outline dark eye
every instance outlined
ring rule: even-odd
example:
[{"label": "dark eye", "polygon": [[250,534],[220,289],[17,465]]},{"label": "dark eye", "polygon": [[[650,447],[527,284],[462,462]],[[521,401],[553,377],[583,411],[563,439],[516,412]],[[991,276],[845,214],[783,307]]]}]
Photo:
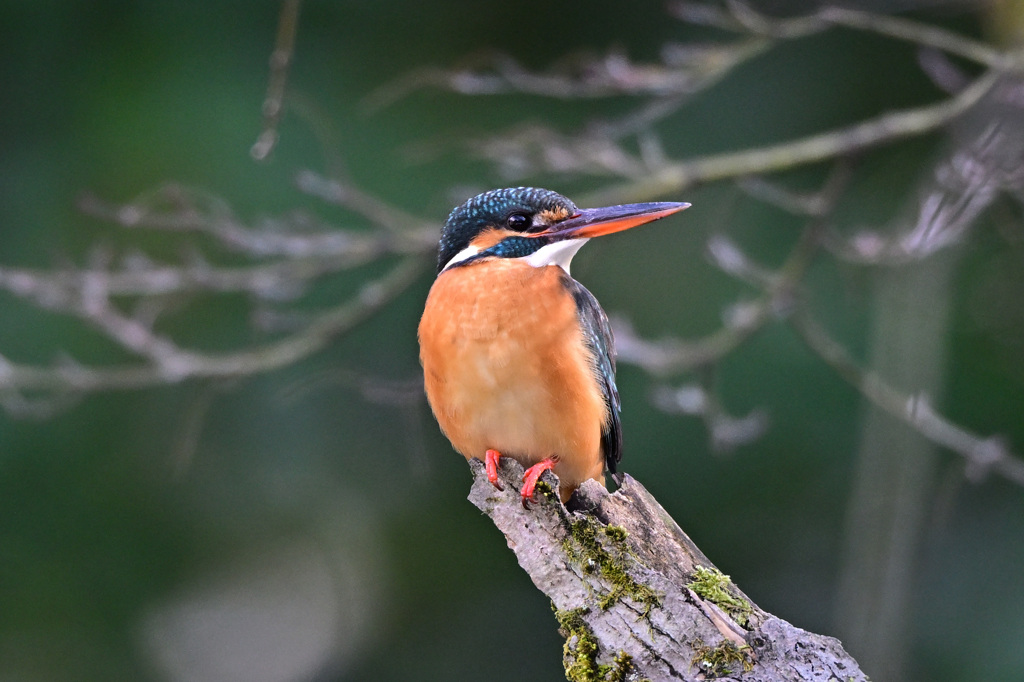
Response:
[{"label": "dark eye", "polygon": [[510,229],[517,231],[525,231],[531,224],[531,218],[527,215],[523,213],[512,213],[507,219],[507,224]]}]

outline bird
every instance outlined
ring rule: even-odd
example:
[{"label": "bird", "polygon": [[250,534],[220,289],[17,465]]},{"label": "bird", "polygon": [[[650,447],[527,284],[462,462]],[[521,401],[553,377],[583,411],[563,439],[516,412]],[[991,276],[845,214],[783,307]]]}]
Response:
[{"label": "bird", "polygon": [[418,331],[425,392],[437,423],[456,451],[468,459],[483,459],[488,480],[499,489],[498,468],[500,457],[512,457],[525,468],[521,493],[524,506],[532,498],[541,475],[551,468],[559,479],[559,496],[563,504],[585,480],[593,479],[605,486],[605,471],[615,475],[622,454],[621,405],[615,382],[615,350],[609,319],[594,296],[570,275],[571,259],[589,239],[618,232],[674,214],[691,205],[679,202],[637,203],[582,210],[558,192],[532,187],[494,189],[471,198],[451,211],[442,230],[438,250],[437,275],[428,293]]}]

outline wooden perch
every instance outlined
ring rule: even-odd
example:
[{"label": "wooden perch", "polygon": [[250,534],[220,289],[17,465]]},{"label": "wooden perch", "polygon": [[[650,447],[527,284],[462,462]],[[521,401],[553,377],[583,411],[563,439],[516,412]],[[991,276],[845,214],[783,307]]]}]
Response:
[{"label": "wooden perch", "polygon": [[490,484],[480,460],[470,460],[474,483],[468,499],[492,519],[537,587],[551,599],[562,635],[566,637],[564,660],[568,680],[578,681],[700,680],[718,678],[763,682],[780,680],[867,681],[867,677],[835,638],[806,632],[758,608],[725,576],[720,573],[643,486],[627,475],[618,491],[611,493],[594,481],[585,482],[565,508],[554,493],[557,480],[546,471],[533,504],[527,510],[519,501],[523,468],[511,458],[502,458],[499,473],[503,491]]}]

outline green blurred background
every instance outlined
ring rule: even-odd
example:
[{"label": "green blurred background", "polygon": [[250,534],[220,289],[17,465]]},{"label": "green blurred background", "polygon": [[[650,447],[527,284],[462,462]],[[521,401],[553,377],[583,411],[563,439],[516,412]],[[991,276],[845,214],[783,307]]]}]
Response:
[{"label": "green blurred background", "polygon": [[[415,327],[430,278],[426,273],[411,291],[328,349],[290,368],[216,387],[192,384],[93,396],[43,421],[0,416],[0,680],[563,680],[560,638],[546,598],[534,589],[489,521],[467,502],[469,472],[438,431],[424,402],[380,401],[345,378],[355,373],[387,383],[417,381]],[[541,119],[569,132],[637,106],[627,98],[565,101],[518,95],[473,98],[425,89],[368,116],[361,104],[371,92],[423,65],[451,66],[486,50],[502,50],[539,69],[574,50],[620,49],[639,61],[655,60],[663,44],[707,35],[668,17],[662,3],[308,2],[303,8],[281,142],[269,163],[251,161],[279,9],[276,3],[225,2],[2,2],[0,12],[0,265],[44,267],[86,262],[91,248],[140,249],[173,262],[207,246],[202,240],[124,230],[75,209],[83,191],[119,203],[171,180],[223,196],[246,221],[303,208],[350,227],[360,220],[296,191],[293,178],[302,169],[341,173],[391,203],[441,224],[451,206],[472,191],[508,184],[490,165],[469,159],[459,142]],[[714,453],[700,420],[660,413],[649,400],[655,382],[633,366],[619,368],[626,448],[624,468],[648,487],[711,559],[763,608],[811,631],[838,634],[836,603],[846,511],[865,408],[861,399],[782,325],[772,325],[721,363],[716,378],[725,405],[737,415],[762,407],[772,420],[766,436],[729,454]],[[1024,667],[1024,490],[996,477],[968,484],[960,457],[942,451],[927,497],[923,535],[908,608],[907,677],[922,680],[1022,679]],[[780,46],[739,69],[657,128],[670,156],[683,157],[790,139],[944,96],[919,70],[912,46],[838,30]],[[724,231],[762,262],[776,267],[794,242],[803,221],[744,197],[729,185],[711,185],[679,197],[695,204],[684,216],[586,247],[573,270],[611,312],[626,312],[643,336],[699,337],[718,328],[722,309],[752,292],[706,262],[704,241]],[[958,252],[941,408],[962,425],[1024,447],[1024,329],[1021,243],[984,220]],[[84,363],[112,363],[127,356],[78,322],[0,294],[0,354],[18,362],[47,364],[66,354]],[[864,158],[841,214],[846,225],[883,224],[903,205],[939,142],[934,137],[876,150]],[[866,358],[876,271],[823,259],[808,278],[818,316],[858,357]],[[245,298],[209,296],[169,311],[163,329],[208,351],[253,341]],[[378,267],[371,266],[327,280],[301,302],[311,310],[338,302]],[[968,6],[921,16],[977,36],[982,22]],[[551,176],[526,179],[575,197],[602,186],[601,179]],[[789,178],[796,186],[815,187],[825,169],[810,169]]]}]

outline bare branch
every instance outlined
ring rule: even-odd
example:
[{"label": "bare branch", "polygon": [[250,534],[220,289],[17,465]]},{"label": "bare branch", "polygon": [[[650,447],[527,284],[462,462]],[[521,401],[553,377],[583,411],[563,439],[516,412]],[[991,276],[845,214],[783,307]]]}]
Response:
[{"label": "bare branch", "polygon": [[962,241],[984,211],[990,206],[1001,191],[1013,192],[1024,184],[1024,127],[1018,122],[1024,113],[1024,106],[1002,106],[991,100],[1000,98],[1000,91],[1022,87],[1021,81],[1012,80],[1000,83],[993,95],[980,105],[987,110],[976,131],[969,125],[961,126],[974,134],[959,133],[956,137],[962,138],[923,181],[915,214],[908,220],[899,222],[899,227],[890,235],[875,230],[861,229],[848,241],[830,233],[827,245],[837,255],[847,260],[864,263],[898,264],[923,259]]},{"label": "bare branch", "polygon": [[669,164],[644,178],[597,192],[588,199],[595,203],[640,201],[678,193],[696,184],[731,178],[774,172],[845,156],[872,146],[933,131],[955,119],[975,105],[997,83],[999,72],[990,72],[978,78],[955,97],[935,104],[883,115],[855,125],[777,145],[701,157]]},{"label": "bare branch", "polygon": [[931,47],[947,53],[959,56],[994,69],[1005,70],[1016,68],[1021,62],[1022,52],[1003,52],[989,45],[971,39],[965,36],[937,27],[902,18],[832,6],[823,8],[816,15],[823,21],[831,24],[870,31],[882,35],[914,43],[923,47]]},{"label": "bare branch", "polygon": [[270,59],[270,75],[266,94],[263,105],[263,128],[256,141],[250,149],[250,155],[258,161],[266,159],[276,145],[278,138],[278,128],[283,112],[285,91],[288,73],[293,58],[301,0],[283,0],[275,47]]},{"label": "bare branch", "polygon": [[991,470],[1018,484],[1024,485],[1024,462],[998,437],[984,438],[972,433],[943,417],[932,408],[926,396],[900,393],[875,373],[866,371],[857,364],[842,345],[837,342],[804,310],[798,310],[790,319],[791,324],[808,346],[844,379],[853,386],[874,405],[907,424],[927,439],[964,457],[968,466],[967,472],[976,480]]},{"label": "bare branch", "polygon": [[[637,679],[694,681],[727,676],[731,679],[774,680],[867,679],[837,640],[803,631],[757,607],[717,569],[644,488],[627,474],[619,490],[611,494],[595,481],[586,481],[569,503],[576,511],[567,510],[552,492],[526,510],[518,502],[522,468],[511,458],[502,458],[499,471],[504,490],[496,489],[487,479],[482,462],[471,460],[474,481],[469,500],[492,519],[537,587],[550,598],[565,641],[564,662],[569,679]],[[558,481],[547,471],[542,479],[551,491]]]},{"label": "bare branch", "polygon": [[[835,207],[852,176],[854,164],[840,157],[834,165],[821,187],[814,191],[795,191],[787,188],[781,183],[770,180],[762,176],[742,176],[736,182],[737,187],[751,197],[780,208],[794,215],[814,219],[811,223],[819,229],[823,227],[829,215]],[[724,270],[728,269],[722,264],[718,264]]]},{"label": "bare branch", "polygon": [[791,39],[803,37],[837,26],[867,31],[956,55],[993,69],[1008,70],[1019,66],[1024,52],[1018,51],[1005,52],[957,33],[904,18],[834,6],[827,6],[810,15],[793,18],[772,18],[758,12],[743,0],[727,0],[728,11],[701,11],[698,3],[680,2],[675,7],[676,15],[687,19],[693,18],[696,23],[706,23],[736,31],[745,30],[751,33],[777,39]]},{"label": "bare branch", "polygon": [[547,172],[597,176],[628,178],[646,177],[652,171],[643,160],[627,150],[613,138],[602,133],[588,131],[573,135],[566,135],[542,125],[525,125],[500,135],[467,142],[472,156],[493,162],[503,177],[512,180]]},{"label": "bare branch", "polygon": [[658,377],[668,376],[716,362],[736,349],[752,334],[761,328],[772,318],[771,307],[762,303],[751,305],[745,309],[748,314],[729,317],[727,325],[701,339],[690,341],[668,338],[655,341],[644,340],[636,334],[630,322],[621,316],[613,318],[618,362],[639,366],[651,375]]},{"label": "bare branch", "polygon": [[399,210],[390,204],[351,183],[347,183],[335,178],[328,178],[306,169],[296,176],[296,184],[300,190],[327,202],[353,211],[363,216],[376,225],[398,233],[415,244],[432,248],[436,245],[437,225]]},{"label": "bare branch", "polygon": [[[763,293],[755,300],[736,304],[726,312],[722,328],[697,341],[686,342],[675,339],[665,339],[653,342],[640,339],[627,319],[617,316],[612,319],[616,337],[618,361],[639,366],[652,375],[661,377],[712,364],[729,354],[770,321],[788,315],[794,304],[795,292],[818,246],[819,225],[816,220],[798,239],[786,261],[777,272],[770,272],[752,261],[732,241],[719,234],[709,239],[709,256],[727,273],[743,278],[759,287]],[[829,207],[838,199],[846,175],[835,174],[840,181],[826,183]]]},{"label": "bare branch", "polygon": [[412,284],[425,268],[425,258],[407,257],[380,279],[368,281],[353,298],[317,316],[301,330],[275,342],[236,352],[213,354],[180,349],[168,339],[157,336],[143,326],[106,308],[87,311],[83,308],[72,311],[94,324],[111,337],[151,361],[145,364],[104,367],[87,367],[75,364],[65,364],[47,368],[17,364],[8,360],[0,365],[0,393],[40,392],[58,395],[66,393],[78,394],[114,389],[135,389],[193,379],[229,378],[262,373],[292,364],[318,351],[383,307]]},{"label": "bare branch", "polygon": [[[665,339],[653,342],[640,339],[626,320],[614,319],[620,362],[635,364],[655,376],[665,376],[673,373],[712,365],[737,347],[752,333],[779,315],[771,313],[773,300],[777,306],[781,294],[787,305],[785,317],[809,347],[842,377],[878,407],[902,420],[929,440],[966,458],[968,476],[978,480],[989,472],[995,472],[1016,483],[1024,485],[1024,461],[999,437],[983,438],[953,423],[936,412],[924,396],[899,393],[876,374],[861,369],[843,347],[833,339],[815,322],[794,292],[815,247],[817,230],[809,229],[778,274],[766,276],[759,268],[753,281],[761,280],[765,292],[740,319],[749,322],[744,326],[727,326],[698,343],[688,343],[675,339]],[[683,386],[679,389],[662,389],[656,392],[655,401],[662,409],[706,417],[721,410],[708,405],[709,394],[706,387]],[[729,249],[736,252],[728,261],[739,259],[746,264],[748,259],[734,246]],[[722,268],[733,274],[743,274],[749,267]],[[761,422],[755,421],[750,425],[761,427]]]},{"label": "bare branch", "polygon": [[686,384],[676,388],[665,386],[656,387],[652,394],[652,403],[664,412],[671,414],[682,414],[701,417],[709,434],[712,448],[716,451],[726,452],[759,439],[767,430],[769,425],[768,415],[762,410],[756,409],[741,417],[734,417],[725,410],[713,385],[703,384]]},{"label": "bare branch", "polygon": [[323,275],[363,264],[369,259],[374,248],[360,248],[366,260],[351,254],[291,259],[268,264],[234,267],[218,267],[201,261],[178,266],[153,264],[130,266],[120,270],[68,269],[49,270],[0,266],[0,288],[46,308],[64,307],[80,296],[80,292],[88,286],[101,288],[111,297],[134,296],[148,297],[201,292],[229,293],[242,291],[264,299],[283,300],[297,297],[305,284]]},{"label": "bare branch", "polygon": [[126,205],[112,205],[89,195],[80,201],[80,208],[89,214],[128,228],[142,228],[173,232],[206,234],[228,249],[255,257],[279,256],[289,258],[340,256],[350,256],[353,263],[364,263],[386,253],[423,252],[429,243],[423,221],[405,220],[395,211],[380,225],[395,228],[398,238],[360,230],[345,230],[329,225],[304,212],[296,212],[286,218],[265,219],[259,228],[246,225],[236,217],[229,204],[216,195],[174,184],[168,184],[146,193]]},{"label": "bare branch", "polygon": [[452,70],[433,68],[420,70],[381,88],[367,97],[364,105],[371,111],[390,105],[417,90],[425,88],[439,88],[466,95],[527,94],[563,99],[600,98],[621,95],[662,97],[699,91],[718,81],[733,68],[763,51],[770,43],[761,37],[749,37],[732,44],[670,49],[662,55],[663,63],[637,64],[621,53],[612,52],[602,56],[579,55],[555,66],[546,73],[530,72],[507,54],[488,55],[481,67]]}]

